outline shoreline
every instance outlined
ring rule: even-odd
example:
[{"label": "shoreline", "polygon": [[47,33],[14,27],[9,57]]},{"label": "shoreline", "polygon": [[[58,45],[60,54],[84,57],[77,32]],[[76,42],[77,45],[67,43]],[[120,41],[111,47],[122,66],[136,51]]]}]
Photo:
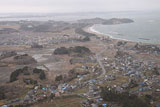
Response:
[{"label": "shoreline", "polygon": [[94,25],[89,27],[88,28],[89,31],[94,33],[103,35],[109,37],[110,39],[119,40],[131,42],[135,42],[130,40],[118,38],[112,36],[112,35],[99,32],[100,31],[97,31],[94,29],[93,28]]},{"label": "shoreline", "polygon": [[115,38],[111,35],[102,33],[95,30],[93,28],[94,25],[90,25],[92,26],[85,27],[84,30],[89,33],[92,33],[98,36],[98,37],[102,37],[104,39],[108,39],[113,41],[114,42],[122,41],[125,42],[123,41],[130,43],[136,43],[145,44],[147,43],[136,42],[125,39]]},{"label": "shoreline", "polygon": [[132,43],[136,43],[146,45],[153,45],[160,46],[160,44],[149,43],[139,42],[134,41],[125,39],[117,38],[116,38],[109,34],[105,34],[95,30],[94,28],[93,30],[93,26],[95,25],[90,25],[92,26],[89,26],[83,29],[86,31],[86,32],[96,34],[98,36],[108,39],[116,41],[124,41]]}]

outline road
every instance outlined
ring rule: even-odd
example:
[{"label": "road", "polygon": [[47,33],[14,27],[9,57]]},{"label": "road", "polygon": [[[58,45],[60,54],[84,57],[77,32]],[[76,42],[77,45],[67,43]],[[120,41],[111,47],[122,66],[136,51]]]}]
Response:
[{"label": "road", "polygon": [[101,61],[101,56],[100,56],[106,49],[106,47],[103,43],[104,47],[104,50],[100,51],[101,52],[96,53],[96,59],[102,70],[102,72],[100,76],[97,78],[99,78],[103,77],[106,73],[106,70],[102,62]]}]

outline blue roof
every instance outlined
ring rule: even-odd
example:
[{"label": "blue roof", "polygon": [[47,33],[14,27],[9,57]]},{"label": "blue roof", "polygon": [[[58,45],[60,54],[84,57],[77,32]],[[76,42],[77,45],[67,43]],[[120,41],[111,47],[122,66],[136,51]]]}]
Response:
[{"label": "blue roof", "polygon": [[66,90],[66,88],[62,88],[62,90]]},{"label": "blue roof", "polygon": [[153,46],[152,46],[153,49],[157,48]]},{"label": "blue roof", "polygon": [[42,88],[42,90],[46,90],[46,88]]},{"label": "blue roof", "polygon": [[93,83],[97,81],[93,79],[88,81],[91,83]]},{"label": "blue roof", "polygon": [[108,105],[106,104],[102,104],[103,107],[106,107]]},{"label": "blue roof", "polygon": [[160,107],[160,103],[155,106],[156,107]]},{"label": "blue roof", "polygon": [[139,83],[139,85],[144,86],[145,84],[146,83],[143,82]]},{"label": "blue roof", "polygon": [[51,91],[54,93],[55,93],[58,91],[56,90]]},{"label": "blue roof", "polygon": [[139,91],[142,91],[144,89],[140,88],[139,87]]}]

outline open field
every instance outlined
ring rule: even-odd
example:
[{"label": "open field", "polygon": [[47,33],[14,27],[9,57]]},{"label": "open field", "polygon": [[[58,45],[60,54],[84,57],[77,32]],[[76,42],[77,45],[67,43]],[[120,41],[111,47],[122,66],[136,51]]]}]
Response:
[{"label": "open field", "polygon": [[50,107],[82,107],[82,105],[80,103],[81,99],[82,100],[84,99],[79,97],[72,95],[74,96],[71,95],[69,96],[62,96],[62,97],[51,100],[51,102],[46,102],[40,103],[36,105],[30,106],[33,107],[45,107],[43,106]]}]

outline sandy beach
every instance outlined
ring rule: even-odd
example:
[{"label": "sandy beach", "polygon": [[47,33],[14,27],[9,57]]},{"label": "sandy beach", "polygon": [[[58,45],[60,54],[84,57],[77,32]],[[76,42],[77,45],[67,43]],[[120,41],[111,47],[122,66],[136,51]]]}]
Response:
[{"label": "sandy beach", "polygon": [[125,41],[129,43],[134,44],[138,43],[142,45],[153,45],[160,46],[160,44],[159,44],[145,43],[132,41],[130,40],[118,38],[116,38],[109,34],[105,34],[95,30],[93,27],[95,26],[94,25],[86,27],[85,26],[84,31],[85,31],[89,33],[91,33],[95,34],[99,37],[103,38],[104,39],[108,39],[114,41],[112,42]]}]

